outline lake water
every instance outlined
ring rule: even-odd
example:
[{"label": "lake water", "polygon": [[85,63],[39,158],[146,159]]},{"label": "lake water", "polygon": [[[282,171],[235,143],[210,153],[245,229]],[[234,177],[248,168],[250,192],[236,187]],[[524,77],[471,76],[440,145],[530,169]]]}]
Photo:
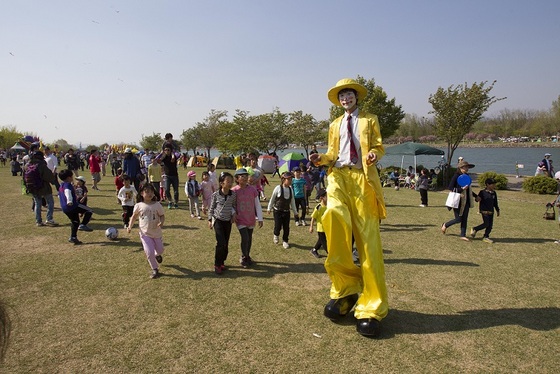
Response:
[{"label": "lake water", "polygon": [[[459,147],[455,151],[453,155],[454,160],[452,165],[457,162],[458,157],[462,156],[468,162],[476,166],[471,171],[478,174],[488,171],[493,171],[502,174],[516,175],[516,163],[523,165],[525,167],[519,169],[519,175],[528,176],[533,176],[535,172],[537,165],[544,157],[544,153],[550,153],[556,170],[560,170],[560,148],[516,148],[512,147],[502,148],[463,148]],[[431,156],[419,155],[417,158],[417,165],[423,165],[428,169],[436,167],[442,156]],[[394,156],[386,155],[379,161],[384,167],[401,165],[402,156]],[[414,166],[414,156],[404,156],[404,168],[408,168],[409,165]],[[301,149],[289,149],[277,153],[281,156],[289,152],[302,152],[305,156],[305,152]],[[323,152],[326,150],[318,148],[319,152]],[[446,152],[447,148],[438,148]],[[389,145],[385,147],[388,148],[393,145]]]},{"label": "lake water", "polygon": [[[544,157],[545,152],[551,154],[551,160],[556,160],[556,170],[560,170],[560,148],[549,147],[535,148],[508,147],[500,148],[462,148],[460,147],[455,150],[453,164],[456,164],[458,157],[462,156],[467,161],[476,166],[471,172],[479,174],[488,171],[493,171],[502,174],[516,175],[516,163],[525,166],[519,169],[519,175],[526,176],[533,176],[535,172],[537,165]],[[430,156],[418,155],[416,164],[421,165],[429,169],[436,167],[442,156]],[[386,155],[379,161],[384,167],[401,165],[402,156],[392,156]],[[290,148],[276,153],[281,157],[290,152],[305,153],[304,149],[298,148]],[[405,169],[410,165],[414,167],[414,156],[405,156],[403,165]],[[213,150],[211,153],[212,157],[218,156],[219,152]],[[326,148],[318,148],[318,152],[325,152]],[[447,148],[438,148],[446,152]],[[386,148],[393,146],[389,145]]]}]

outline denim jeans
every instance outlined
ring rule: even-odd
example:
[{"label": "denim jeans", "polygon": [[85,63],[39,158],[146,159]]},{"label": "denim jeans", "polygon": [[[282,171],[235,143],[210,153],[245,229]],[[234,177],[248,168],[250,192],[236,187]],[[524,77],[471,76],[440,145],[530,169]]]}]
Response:
[{"label": "denim jeans", "polygon": [[46,221],[52,221],[53,219],[54,202],[52,194],[48,194],[44,196],[34,195],[33,194],[33,198],[35,203],[35,214],[37,223],[42,223],[42,219],[41,215],[42,209],[42,198],[46,198],[45,199],[47,203],[47,208]]}]

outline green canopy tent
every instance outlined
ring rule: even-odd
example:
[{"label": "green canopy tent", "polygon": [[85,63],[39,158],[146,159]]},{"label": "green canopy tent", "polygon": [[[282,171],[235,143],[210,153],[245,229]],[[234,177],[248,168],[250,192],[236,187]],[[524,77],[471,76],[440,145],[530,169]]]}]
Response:
[{"label": "green canopy tent", "polygon": [[404,159],[405,155],[414,155],[414,169],[416,172],[417,162],[417,155],[438,155],[442,156],[445,154],[444,151],[423,144],[411,142],[408,142],[398,145],[387,148],[385,154],[388,155],[402,155],[401,170],[403,169]]}]

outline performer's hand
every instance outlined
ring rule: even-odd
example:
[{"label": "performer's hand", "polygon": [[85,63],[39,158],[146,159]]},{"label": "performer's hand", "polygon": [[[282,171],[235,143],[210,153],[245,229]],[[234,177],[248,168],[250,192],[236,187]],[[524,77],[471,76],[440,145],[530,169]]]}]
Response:
[{"label": "performer's hand", "polygon": [[370,165],[377,161],[377,155],[375,153],[371,152],[369,152],[366,158],[366,161],[367,165]]}]

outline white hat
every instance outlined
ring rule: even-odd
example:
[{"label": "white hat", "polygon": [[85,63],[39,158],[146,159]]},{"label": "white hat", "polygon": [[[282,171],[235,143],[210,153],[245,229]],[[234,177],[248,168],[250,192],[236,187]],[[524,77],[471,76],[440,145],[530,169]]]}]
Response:
[{"label": "white hat", "polygon": [[85,183],[86,181],[84,177],[82,176],[78,176],[74,178],[78,180],[79,180]]},{"label": "white hat", "polygon": [[131,147],[130,149],[129,147],[125,149],[124,153],[132,153]]},{"label": "white hat", "polygon": [[559,171],[555,173],[555,179],[560,179],[560,171]]},{"label": "white hat", "polygon": [[547,156],[551,156],[551,154],[549,153],[545,153],[544,156],[546,157]]}]

